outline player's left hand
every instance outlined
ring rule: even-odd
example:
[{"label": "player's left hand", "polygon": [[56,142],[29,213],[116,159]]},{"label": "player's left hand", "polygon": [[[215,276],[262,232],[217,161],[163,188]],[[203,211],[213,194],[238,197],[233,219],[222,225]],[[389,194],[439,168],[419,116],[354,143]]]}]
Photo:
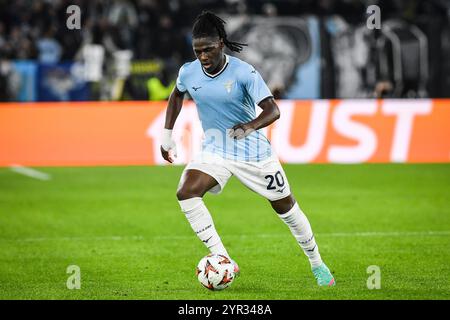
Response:
[{"label": "player's left hand", "polygon": [[247,123],[242,123],[244,124],[238,124],[234,126],[229,130],[229,134],[230,138],[238,139],[242,139],[249,135],[250,134],[255,130],[253,126]]}]

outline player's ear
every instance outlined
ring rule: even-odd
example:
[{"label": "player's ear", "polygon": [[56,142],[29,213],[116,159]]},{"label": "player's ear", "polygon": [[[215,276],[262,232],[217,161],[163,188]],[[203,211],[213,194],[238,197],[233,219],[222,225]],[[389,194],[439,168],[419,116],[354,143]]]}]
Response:
[{"label": "player's ear", "polygon": [[225,45],[223,40],[221,37],[219,40],[219,47],[221,50],[224,49]]}]

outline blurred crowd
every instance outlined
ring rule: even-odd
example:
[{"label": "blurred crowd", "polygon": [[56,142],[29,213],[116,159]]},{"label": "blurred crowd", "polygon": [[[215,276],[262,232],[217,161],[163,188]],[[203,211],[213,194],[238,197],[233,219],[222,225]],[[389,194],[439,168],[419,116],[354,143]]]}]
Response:
[{"label": "blurred crowd", "polygon": [[[220,14],[274,16],[298,16],[308,14],[320,16],[340,15],[348,24],[360,24],[367,18],[366,9],[369,4],[378,4],[382,9],[382,19],[388,19],[392,16],[399,17],[406,21],[418,21],[424,12],[430,16],[447,14],[443,12],[448,6],[448,0],[280,0],[276,1],[262,0],[100,0],[0,0],[0,73],[7,73],[7,68],[2,66],[3,60],[35,60],[45,63],[53,63],[76,60],[80,55],[81,49],[88,44],[97,44],[103,47],[106,60],[118,51],[125,50],[132,52],[132,57],[137,60],[150,59],[161,59],[173,66],[179,66],[187,60],[193,59],[190,34],[193,21],[202,10],[208,9]],[[70,30],[66,25],[69,14],[66,10],[70,5],[78,5],[81,10],[81,29]]]},{"label": "blurred crowd", "polygon": [[[103,45],[108,53],[126,49],[132,50],[136,58],[148,58],[158,56],[167,57],[174,54],[182,56],[187,48],[186,43],[181,30],[184,26],[182,17],[179,16],[180,3],[176,1],[141,0],[137,1],[121,0],[19,0],[15,1],[0,1],[0,52],[3,57],[11,59],[37,59],[43,62],[58,62],[64,60],[73,60],[82,46],[87,43],[94,43]],[[77,5],[81,10],[81,28],[73,30],[67,28],[66,23],[69,15],[66,11],[70,5]]]},{"label": "blurred crowd", "polygon": [[[158,57],[165,59],[170,58],[181,61],[191,58],[190,32],[195,16],[206,8],[222,14],[288,15],[292,16],[304,14],[325,15],[335,14],[344,17],[348,23],[358,23],[365,19],[365,10],[368,4],[377,3],[383,7],[383,19],[393,16],[401,16],[406,19],[414,20],[422,7],[431,7],[424,10],[431,10],[432,2],[447,1],[395,0],[378,1],[354,0],[282,0],[274,1],[254,0],[103,0],[0,0],[0,56],[9,59],[38,59],[44,62],[57,62],[63,60],[73,60],[84,43],[98,43],[104,46],[107,54],[126,49],[132,50],[135,59],[144,59]],[[81,30],[70,30],[65,26],[69,15],[66,11],[70,5],[78,5],[81,10]]]}]

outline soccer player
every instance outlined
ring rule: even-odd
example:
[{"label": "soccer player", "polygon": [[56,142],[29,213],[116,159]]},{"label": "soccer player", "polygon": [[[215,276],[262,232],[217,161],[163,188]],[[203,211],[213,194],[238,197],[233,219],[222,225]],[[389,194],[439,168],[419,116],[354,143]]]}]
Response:
[{"label": "soccer player", "polygon": [[[231,259],[217,232],[210,214],[202,199],[206,192],[220,193],[231,176],[235,176],[247,187],[267,199],[280,218],[284,221],[309,260],[313,274],[319,286],[332,286],[336,283],[329,269],[322,260],[309,222],[291,193],[288,181],[282,167],[269,142],[260,130],[272,123],[280,117],[280,111],[269,89],[260,75],[253,66],[237,58],[224,54],[224,47],[239,53],[245,45],[228,40],[224,27],[225,22],[213,13],[205,11],[197,17],[193,27],[193,49],[197,59],[182,66],[179,71],[176,85],[169,98],[161,148],[162,157],[171,163],[176,155],[176,145],[172,138],[172,130],[183,104],[184,95],[187,91],[196,104],[204,135],[202,150],[186,167],[182,175],[177,192],[177,196],[181,208],[195,233],[212,253],[225,255]],[[256,118],[256,104],[263,110]],[[238,265],[232,260],[238,273]]]}]

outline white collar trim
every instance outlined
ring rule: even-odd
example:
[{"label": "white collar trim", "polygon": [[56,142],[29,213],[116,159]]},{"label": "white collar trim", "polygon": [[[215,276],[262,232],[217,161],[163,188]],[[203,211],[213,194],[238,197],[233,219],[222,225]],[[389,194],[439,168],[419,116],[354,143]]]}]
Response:
[{"label": "white collar trim", "polygon": [[203,67],[204,66],[201,66],[205,74],[211,77],[214,77],[221,73],[227,66],[229,62],[229,57],[226,53],[225,55],[226,60],[224,64],[224,65],[221,69],[221,70],[214,74],[211,74],[206,71]]}]

